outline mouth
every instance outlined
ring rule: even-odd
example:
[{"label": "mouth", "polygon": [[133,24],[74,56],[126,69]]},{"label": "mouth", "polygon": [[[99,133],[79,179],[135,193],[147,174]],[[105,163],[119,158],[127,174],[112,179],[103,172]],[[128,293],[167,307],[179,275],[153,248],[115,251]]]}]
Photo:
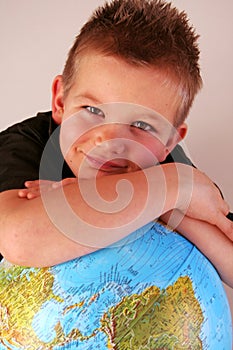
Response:
[{"label": "mouth", "polygon": [[87,162],[89,163],[89,165],[97,170],[103,171],[106,172],[124,172],[127,170],[128,166],[128,165],[125,160],[121,159],[113,161],[114,160],[107,160],[95,157],[88,155],[85,154]]}]

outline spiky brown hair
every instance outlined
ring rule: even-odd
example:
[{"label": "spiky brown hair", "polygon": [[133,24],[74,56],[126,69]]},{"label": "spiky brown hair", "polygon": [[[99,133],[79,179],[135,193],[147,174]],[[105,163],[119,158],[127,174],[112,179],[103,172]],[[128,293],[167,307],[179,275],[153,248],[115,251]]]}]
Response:
[{"label": "spiky brown hair", "polygon": [[198,35],[190,24],[185,12],[180,12],[168,2],[161,0],[114,0],[96,9],[87,23],[83,26],[70,51],[63,72],[63,78],[65,94],[68,92],[74,81],[77,69],[78,61],[78,57],[82,54],[91,50],[108,55],[115,55],[134,65],[149,65],[167,70],[177,80],[179,89],[181,103],[177,111],[176,120],[175,124],[179,125],[186,117],[193,102],[195,96],[203,84],[200,74],[199,61]]}]

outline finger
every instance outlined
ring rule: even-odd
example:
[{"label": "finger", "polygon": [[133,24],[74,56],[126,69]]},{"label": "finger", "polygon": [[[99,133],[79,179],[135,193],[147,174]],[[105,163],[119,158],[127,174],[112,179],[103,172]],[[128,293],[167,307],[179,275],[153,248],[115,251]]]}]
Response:
[{"label": "finger", "polygon": [[41,187],[41,188],[49,186],[53,183],[53,181],[47,180],[35,180],[33,181],[26,181],[25,183],[25,187],[30,188]]},{"label": "finger", "polygon": [[26,198],[27,197],[28,191],[27,189],[20,189],[18,192],[18,196],[21,198]]},{"label": "finger", "polygon": [[24,183],[25,187],[30,188],[34,187],[38,187],[40,184],[40,180],[34,180],[32,181],[27,181]]},{"label": "finger", "polygon": [[219,213],[216,218],[217,218],[216,222],[216,226],[232,241],[233,241],[233,222],[226,217],[226,216],[221,213]]},{"label": "finger", "polygon": [[226,201],[225,202],[224,200],[223,205],[222,211],[225,216],[227,216],[227,215],[229,212],[230,211],[230,207]]},{"label": "finger", "polygon": [[40,195],[39,191],[34,191],[36,190],[32,191],[30,189],[30,191],[27,189],[22,189],[18,191],[18,196],[21,198],[25,198],[32,199],[39,196]]},{"label": "finger", "polygon": [[63,180],[62,179],[62,184],[65,185],[73,183],[76,183],[77,182],[77,178],[67,178]]},{"label": "finger", "polygon": [[36,198],[40,196],[40,195],[39,191],[38,193],[34,192],[28,192],[26,197],[28,197],[26,198],[30,200]]},{"label": "finger", "polygon": [[23,189],[19,190],[18,192],[18,196],[21,198],[26,198],[31,199],[39,196],[40,194],[40,189],[37,187],[33,187],[35,188]]},{"label": "finger", "polygon": [[77,182],[77,178],[65,178],[67,179],[63,179],[62,181],[57,182],[53,182],[52,184],[52,188],[55,189],[60,187],[65,186],[72,183]]},{"label": "finger", "polygon": [[51,185],[52,189],[54,189],[58,188],[62,186],[62,181],[58,181],[60,182],[53,182]]}]

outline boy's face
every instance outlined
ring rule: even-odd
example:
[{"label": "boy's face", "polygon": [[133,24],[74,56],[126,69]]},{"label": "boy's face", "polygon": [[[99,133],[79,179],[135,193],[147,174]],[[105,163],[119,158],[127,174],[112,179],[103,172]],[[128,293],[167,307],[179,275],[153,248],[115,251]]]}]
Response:
[{"label": "boy's face", "polygon": [[166,79],[166,73],[151,67],[139,67],[133,66],[118,58],[111,56],[103,56],[99,54],[89,54],[81,58],[75,80],[65,99],[64,97],[61,76],[55,78],[53,86],[53,117],[56,122],[61,125],[61,133],[60,138],[61,148],[66,161],[75,175],[81,178],[87,178],[134,171],[151,166],[164,160],[173,147],[185,136],[187,125],[183,124],[176,129],[173,126],[179,100],[176,84]]}]

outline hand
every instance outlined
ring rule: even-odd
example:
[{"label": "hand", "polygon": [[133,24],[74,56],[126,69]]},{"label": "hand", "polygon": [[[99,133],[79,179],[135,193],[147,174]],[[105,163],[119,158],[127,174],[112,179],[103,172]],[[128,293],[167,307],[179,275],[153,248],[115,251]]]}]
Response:
[{"label": "hand", "polygon": [[[226,216],[229,212],[229,206],[222,197],[219,190],[209,178],[209,177],[197,169],[188,167],[188,166],[180,164],[176,164],[179,177],[179,191],[176,208],[185,215],[191,218],[204,221],[216,226],[233,241],[233,222],[226,218]],[[172,215],[169,224],[174,227],[176,221],[180,220],[174,210],[174,215]],[[192,171],[192,176],[190,176],[190,171]]]},{"label": "hand", "polygon": [[68,184],[77,182],[77,178],[67,178],[58,182],[46,180],[42,180],[26,181],[25,184],[26,189],[20,189],[18,192],[18,196],[21,198],[33,199],[39,197],[41,194],[41,192],[46,192],[51,191],[57,188],[64,186]]}]

